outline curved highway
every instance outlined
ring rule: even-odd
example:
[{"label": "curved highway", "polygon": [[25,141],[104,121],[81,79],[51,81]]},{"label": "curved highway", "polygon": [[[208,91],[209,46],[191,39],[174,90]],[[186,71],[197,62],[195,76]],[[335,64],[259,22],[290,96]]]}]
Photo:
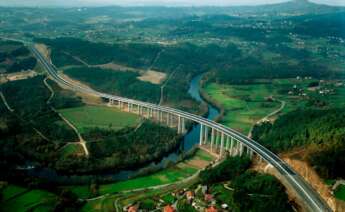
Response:
[{"label": "curved highway", "polygon": [[44,67],[53,80],[60,84],[68,87],[79,92],[95,95],[106,99],[124,102],[141,106],[177,115],[189,120],[205,125],[234,138],[236,140],[244,145],[274,167],[279,172],[282,177],[282,180],[286,181],[289,185],[296,193],[304,203],[310,211],[332,211],[327,204],[311,186],[307,183],[281,159],[273,153],[257,142],[230,128],[200,116],[176,109],[135,100],[103,93],[76,85],[62,78],[58,75],[57,70],[54,65],[47,61],[33,45],[29,45],[29,47],[38,60]]}]

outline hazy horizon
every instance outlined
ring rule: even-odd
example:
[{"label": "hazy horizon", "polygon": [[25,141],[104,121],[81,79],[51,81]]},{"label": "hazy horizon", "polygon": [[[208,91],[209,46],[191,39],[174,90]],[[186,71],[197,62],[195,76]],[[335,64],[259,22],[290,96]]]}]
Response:
[{"label": "hazy horizon", "polygon": [[[290,0],[226,0],[163,0],[67,0],[10,0],[12,1],[4,0],[0,0],[0,6],[13,6],[18,7],[23,6],[28,7],[69,7],[92,6],[236,6],[257,5],[272,4],[286,2]],[[321,4],[325,4],[339,6],[345,6],[345,1],[341,0],[310,0],[310,2]]]}]

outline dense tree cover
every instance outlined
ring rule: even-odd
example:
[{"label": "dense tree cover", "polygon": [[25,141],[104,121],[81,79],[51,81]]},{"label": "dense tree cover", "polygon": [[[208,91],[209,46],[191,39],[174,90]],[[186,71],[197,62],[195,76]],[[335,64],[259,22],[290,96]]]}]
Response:
[{"label": "dense tree cover", "polygon": [[233,44],[229,44],[225,47],[221,47],[217,45],[211,44],[204,46],[198,46],[188,43],[184,43],[178,45],[167,47],[161,52],[160,56],[154,65],[154,68],[158,70],[167,71],[171,72],[177,69],[183,70],[184,73],[188,73],[193,74],[205,72],[210,70],[217,69],[229,66],[232,60],[241,56],[241,51]]},{"label": "dense tree cover", "polygon": [[85,82],[97,90],[104,92],[111,93],[117,95],[131,98],[155,103],[159,102],[160,94],[160,87],[151,83],[142,81],[136,78],[140,75],[134,72],[128,72],[108,70],[103,69],[99,68],[73,68],[65,70],[66,74],[75,79]]},{"label": "dense tree cover", "polygon": [[[23,44],[15,42],[13,42],[7,41],[9,42],[0,41],[0,65],[4,67],[6,72],[10,73],[15,72],[27,70],[31,70],[35,67],[37,62],[35,58],[31,56],[30,57],[30,52]],[[7,60],[6,64],[3,62]]]},{"label": "dense tree cover", "polygon": [[268,211],[273,208],[277,211],[292,211],[291,207],[288,202],[288,198],[284,188],[277,179],[272,176],[258,173],[248,170],[251,164],[250,158],[237,156],[235,157],[228,157],[223,162],[212,168],[208,168],[200,173],[199,177],[202,184],[212,184],[230,180],[229,186],[234,189],[232,195],[228,197],[232,199],[230,207],[235,211]]},{"label": "dense tree cover", "polygon": [[23,56],[27,56],[30,52],[26,47],[22,46],[20,47],[19,48],[14,50],[15,51],[10,52],[10,55],[13,57]]},{"label": "dense tree cover", "polygon": [[314,37],[326,37],[330,36],[339,37],[345,38],[345,32],[343,27],[345,22],[345,12],[338,12],[340,13],[335,13],[315,15],[307,15],[296,17],[290,18],[295,24],[293,31],[299,34],[306,35]]},{"label": "dense tree cover", "polygon": [[[154,45],[140,44],[133,43],[123,44],[115,44],[111,45],[102,43],[95,43],[78,39],[70,38],[58,38],[53,40],[47,39],[37,39],[37,42],[42,42],[48,45],[54,49],[60,51],[67,52],[72,55],[80,58],[88,63],[93,65],[102,64],[113,62],[133,67],[142,68],[146,68],[150,66],[160,50],[158,46]],[[61,62],[61,58],[59,58],[59,63]],[[67,64],[58,64],[61,65],[69,65]],[[68,60],[62,62],[70,62]],[[54,57],[53,60],[54,63]]]},{"label": "dense tree cover", "polygon": [[282,184],[274,177],[270,175],[256,173],[252,171],[247,171],[242,174],[238,176],[231,181],[231,185],[234,190],[233,197],[235,206],[234,210],[237,211],[272,211],[270,210],[279,211],[293,211],[292,207],[288,204],[288,197]]},{"label": "dense tree cover", "polygon": [[237,157],[227,157],[223,162],[212,168],[209,168],[201,172],[199,176],[201,183],[205,184],[209,184],[217,182],[225,181],[230,180],[234,178],[242,173],[246,170],[248,169],[251,164],[251,160],[249,158],[236,156]]},{"label": "dense tree cover", "polygon": [[258,126],[255,126],[252,133],[253,138],[268,148],[276,152],[284,151],[296,147],[313,144],[318,146],[318,150],[309,156],[309,160],[322,177],[328,178],[345,177],[345,171],[339,168],[345,166],[345,161],[343,155],[345,147],[345,109],[309,109],[307,110],[299,110],[291,112],[278,118],[273,124],[269,123],[264,123]]},{"label": "dense tree cover", "polygon": [[18,165],[23,166],[26,161],[39,162],[43,165],[43,164],[48,165],[50,162],[55,160],[56,155],[56,151],[61,145],[55,143],[47,140],[38,134],[37,132],[31,124],[22,120],[16,116],[7,112],[1,114],[0,121],[0,153],[1,160],[0,166],[3,171],[2,171],[0,175],[2,179],[6,179],[10,175],[11,175],[10,171],[18,167]]},{"label": "dense tree cover", "polygon": [[65,108],[78,107],[85,105],[82,101],[81,97],[77,96],[76,95],[74,92],[66,89],[62,89],[58,84],[51,80],[48,80],[49,85],[51,86],[54,91],[54,95],[50,102],[52,107],[53,106],[56,109],[61,109]]},{"label": "dense tree cover", "polygon": [[311,76],[317,78],[326,77],[335,74],[328,70],[328,68],[322,65],[318,64],[314,64],[305,60],[301,60],[297,65],[293,65],[288,63],[267,63],[256,58],[248,57],[237,61],[230,69],[224,69],[216,72],[211,80],[221,83],[240,84],[246,84],[251,82],[257,79],[264,79],[287,78],[294,78],[297,76]]},{"label": "dense tree cover", "polygon": [[57,169],[66,172],[94,172],[103,170],[107,170],[110,168],[117,170],[139,166],[143,164],[160,158],[165,154],[178,146],[180,140],[175,131],[167,127],[164,127],[149,121],[145,121],[138,129],[128,128],[118,131],[94,128],[86,131],[82,136],[89,142],[87,145],[90,152],[90,156],[88,160],[84,159],[81,161],[73,156],[69,158],[63,158],[57,162]]},{"label": "dense tree cover", "polygon": [[49,90],[45,86],[43,83],[43,76],[39,76],[24,80],[8,82],[0,87],[8,102],[11,107],[15,110],[17,115],[26,121],[34,126],[41,133],[47,138],[53,141],[68,142],[76,141],[77,137],[73,130],[65,123],[62,120],[47,104],[46,102],[50,96]]},{"label": "dense tree cover", "polygon": [[77,60],[73,58],[73,56],[67,54],[61,50],[54,48],[52,48],[51,54],[51,58],[54,65],[58,67],[62,67],[68,65],[83,65],[82,63]]},{"label": "dense tree cover", "polygon": [[17,60],[8,68],[8,72],[16,72],[26,70],[33,70],[35,67],[37,63],[36,59],[33,57],[27,57],[29,58],[20,59],[22,60]]}]

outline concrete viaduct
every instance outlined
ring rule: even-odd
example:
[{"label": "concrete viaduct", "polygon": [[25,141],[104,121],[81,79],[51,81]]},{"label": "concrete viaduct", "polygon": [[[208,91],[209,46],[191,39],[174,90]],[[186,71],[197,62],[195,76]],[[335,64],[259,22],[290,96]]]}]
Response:
[{"label": "concrete viaduct", "polygon": [[33,45],[29,44],[28,46],[34,55],[43,66],[54,81],[61,85],[79,92],[97,96],[109,101],[109,104],[118,106],[121,109],[130,112],[136,113],[143,117],[157,121],[167,126],[176,128],[179,134],[184,134],[186,131],[186,122],[200,124],[200,133],[199,144],[204,146],[214,153],[222,157],[226,152],[231,155],[237,155],[248,154],[251,158],[254,154],[261,160],[265,161],[276,169],[280,175],[284,184],[293,190],[307,211],[332,211],[327,204],[314,189],[285,162],[276,155],[257,142],[238,132],[230,128],[200,116],[176,109],[149,103],[126,98],[103,93],[71,83],[58,75],[56,67],[44,58],[38,50]]}]

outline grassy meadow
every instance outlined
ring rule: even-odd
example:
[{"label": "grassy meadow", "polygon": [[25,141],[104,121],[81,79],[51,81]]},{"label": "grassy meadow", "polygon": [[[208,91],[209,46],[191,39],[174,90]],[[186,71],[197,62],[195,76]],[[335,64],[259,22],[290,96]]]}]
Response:
[{"label": "grassy meadow", "polygon": [[[235,85],[212,83],[208,83],[204,88],[207,94],[214,100],[224,107],[225,115],[222,121],[224,124],[243,133],[247,134],[255,123],[274,111],[280,108],[281,103],[277,101],[268,101],[267,98],[272,96],[276,100],[282,101],[286,102],[285,106],[280,113],[285,113],[298,109],[296,108],[306,107],[311,98],[326,102],[326,106],[330,106],[343,107],[345,104],[345,99],[343,98],[345,94],[345,86],[334,87],[334,82],[325,83],[321,85],[315,90],[307,86],[313,82],[318,82],[314,79],[276,79],[272,80],[257,80],[254,84],[239,85]],[[324,95],[319,95],[319,89],[329,89],[334,90],[334,94]],[[289,91],[294,91],[294,94],[289,94]]]},{"label": "grassy meadow", "polygon": [[82,134],[86,129],[91,128],[105,128],[109,129],[110,128],[114,130],[119,130],[126,127],[134,126],[138,124],[140,119],[137,115],[121,111],[118,109],[113,107],[97,106],[83,106],[81,107],[71,108],[59,110],[59,112],[71,122]]}]

